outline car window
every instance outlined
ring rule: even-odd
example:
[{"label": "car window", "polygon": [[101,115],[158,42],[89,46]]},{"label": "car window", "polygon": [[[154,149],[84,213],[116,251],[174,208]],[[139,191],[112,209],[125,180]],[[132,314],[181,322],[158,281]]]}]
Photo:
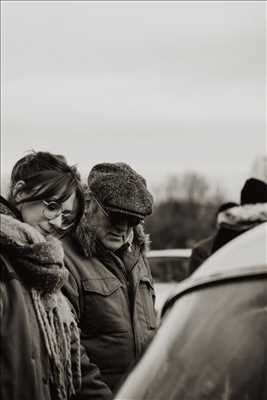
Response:
[{"label": "car window", "polygon": [[154,278],[155,282],[179,282],[188,277],[188,264],[189,262],[187,258],[180,258],[154,257],[149,258],[150,265],[153,278]]}]

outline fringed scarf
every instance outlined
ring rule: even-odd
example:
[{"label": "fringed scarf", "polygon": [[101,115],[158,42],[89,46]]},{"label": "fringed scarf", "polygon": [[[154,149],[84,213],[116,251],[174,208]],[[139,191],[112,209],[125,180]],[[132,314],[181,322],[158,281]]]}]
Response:
[{"label": "fringed scarf", "polygon": [[50,236],[45,238],[31,226],[18,220],[10,210],[1,202],[0,209],[0,247],[6,250],[12,260],[14,269],[18,275],[29,287],[37,317],[51,363],[51,374],[56,390],[58,400],[66,400],[73,396],[81,384],[79,330],[69,305],[60,290],[68,276],[68,272],[63,263],[63,248],[58,240]]}]

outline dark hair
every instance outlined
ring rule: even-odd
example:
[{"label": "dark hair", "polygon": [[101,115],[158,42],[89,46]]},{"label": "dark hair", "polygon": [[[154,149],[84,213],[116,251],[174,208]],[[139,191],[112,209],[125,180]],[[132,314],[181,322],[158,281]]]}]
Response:
[{"label": "dark hair", "polygon": [[11,175],[11,181],[9,199],[12,203],[16,205],[14,194],[14,187],[17,182],[21,181],[25,182],[23,186],[17,190],[16,194],[21,191],[30,193],[29,197],[24,198],[22,202],[28,202],[38,200],[47,200],[54,197],[60,193],[60,197],[56,197],[58,201],[63,202],[70,197],[72,193],[76,194],[78,202],[78,210],[75,221],[74,228],[77,226],[84,212],[84,198],[80,175],[75,166],[68,166],[65,156],[53,154],[49,152],[37,152],[33,151],[19,160],[18,160],[13,169]]}]

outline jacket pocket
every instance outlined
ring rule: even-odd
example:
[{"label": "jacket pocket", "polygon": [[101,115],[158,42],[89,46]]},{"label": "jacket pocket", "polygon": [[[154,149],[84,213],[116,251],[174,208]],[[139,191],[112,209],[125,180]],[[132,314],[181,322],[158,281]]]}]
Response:
[{"label": "jacket pocket", "polygon": [[155,329],[157,325],[156,322],[156,316],[154,306],[155,297],[155,293],[152,281],[148,276],[145,276],[140,278],[140,282],[139,289],[141,296],[141,300],[143,305],[144,313],[147,325],[149,329]]},{"label": "jacket pocket", "polygon": [[109,278],[103,278],[101,279],[92,279],[84,280],[82,283],[83,287],[86,292],[96,293],[103,296],[108,296],[110,295],[118,289],[121,285],[121,284],[117,279]]},{"label": "jacket pocket", "polygon": [[125,298],[123,295],[123,286],[121,282],[114,278],[104,278],[100,279],[88,279],[83,281],[82,284],[84,300],[84,307],[81,319],[81,327],[84,333],[90,335],[94,335],[97,333],[120,332],[127,330],[126,321],[126,315],[125,315],[127,308],[125,304]]}]

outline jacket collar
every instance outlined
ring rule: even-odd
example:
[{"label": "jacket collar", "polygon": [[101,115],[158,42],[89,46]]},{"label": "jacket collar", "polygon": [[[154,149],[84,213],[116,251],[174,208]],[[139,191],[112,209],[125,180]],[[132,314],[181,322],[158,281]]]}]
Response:
[{"label": "jacket collar", "polygon": [[[84,216],[81,221],[74,234],[75,239],[78,243],[81,249],[83,254],[87,257],[97,256],[100,253],[108,253],[109,251],[103,248],[103,245],[99,244],[96,237],[95,231],[91,228],[89,223]],[[133,234],[131,238],[130,242],[125,245],[115,253],[121,257],[125,254],[129,254],[129,258],[132,258],[136,252],[140,253],[145,253],[149,248],[150,241],[149,239],[149,235],[145,234],[144,229],[142,223],[133,228]],[[102,246],[101,252],[98,249]]]},{"label": "jacket collar", "polygon": [[105,248],[99,241],[96,241],[96,257],[100,259],[104,264],[109,264],[113,261],[117,264],[122,264],[127,270],[129,272],[132,270],[140,258],[142,251],[138,245],[134,244],[131,246],[131,250],[129,252],[129,245],[126,244],[119,249],[114,252]]}]

